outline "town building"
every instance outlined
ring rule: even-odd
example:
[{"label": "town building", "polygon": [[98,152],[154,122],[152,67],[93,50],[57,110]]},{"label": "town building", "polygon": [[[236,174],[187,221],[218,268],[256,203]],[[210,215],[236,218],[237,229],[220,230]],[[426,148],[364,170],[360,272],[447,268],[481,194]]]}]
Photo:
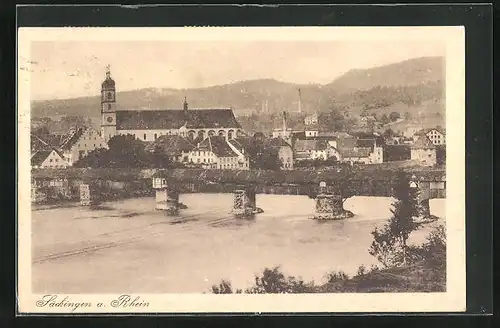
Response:
[{"label": "town building", "polygon": [[304,122],[304,123],[306,126],[311,125],[316,125],[318,124],[318,120],[319,116],[317,112],[314,113],[310,115],[305,117]]},{"label": "town building", "polygon": [[179,135],[164,135],[159,137],[154,141],[150,143],[146,146],[146,150],[152,152],[160,153],[164,155],[168,156],[168,158],[174,162],[189,162],[189,154],[195,147],[195,145],[185,138]]},{"label": "town building", "polygon": [[354,164],[370,164],[372,160],[371,157],[371,149],[367,147],[363,147],[359,148],[358,147],[354,148],[351,148],[341,149],[342,158],[342,162],[344,162]]},{"label": "town building", "polygon": [[55,149],[48,150],[40,150],[35,152],[31,157],[31,168],[50,168],[54,169],[59,168],[65,168],[68,166],[66,162],[62,153]]},{"label": "town building", "polygon": [[108,145],[107,144],[98,131],[91,127],[73,127],[67,134],[63,135],[52,134],[41,136],[31,135],[31,151],[33,155],[38,151],[50,151],[55,150],[63,157],[64,165],[60,164],[61,167],[72,166],[77,161],[88,155],[93,150],[101,148],[107,149]]},{"label": "town building", "polygon": [[318,124],[310,124],[305,127],[305,137],[308,138],[317,138],[320,132],[320,128]]},{"label": "town building", "polygon": [[413,137],[414,141],[418,139],[420,136],[424,135],[428,137],[431,142],[435,145],[445,145],[446,143],[446,135],[444,130],[436,128],[432,128],[428,129],[423,129],[415,133]]},{"label": "town building", "polygon": [[411,160],[415,161],[425,166],[432,166],[436,165],[437,161],[437,154],[436,147],[426,135],[422,135],[417,139],[411,147]]},{"label": "town building", "polygon": [[189,152],[188,159],[190,163],[196,164],[206,169],[221,169],[244,170],[249,170],[249,157],[245,154],[245,150],[242,148],[235,147],[225,136],[208,136],[191,151]]},{"label": "town building", "polygon": [[294,161],[293,150],[290,144],[286,142],[283,138],[273,138],[265,141],[264,145],[265,149],[272,149],[276,151],[281,162],[281,170],[292,170],[294,166],[293,167]]},{"label": "town building", "polygon": [[407,126],[404,130],[403,133],[402,133],[404,137],[409,138],[413,138],[414,135],[420,130],[421,130],[421,127],[413,125],[409,125],[411,126]]},{"label": "town building", "polygon": [[138,139],[146,142],[155,140],[162,135],[179,135],[191,140],[198,138],[203,139],[209,136],[220,136],[231,139],[243,133],[241,126],[237,121],[231,108],[189,109],[186,98],[182,109],[142,110],[125,110],[117,108],[116,89],[116,83],[112,78],[108,67],[106,77],[101,86],[101,134],[106,141],[116,135],[133,135]]},{"label": "town building", "polygon": [[309,140],[296,140],[293,147],[295,161],[306,160],[313,160],[318,159],[323,160],[327,160],[329,152],[328,151],[329,146],[327,141],[323,140],[318,140],[313,139]]},{"label": "town building", "polygon": [[67,137],[61,142],[60,148],[69,167],[72,166],[74,163],[88,155],[92,151],[101,148],[107,149],[109,147],[104,139],[103,139],[98,131],[91,127],[80,127],[71,129]]},{"label": "town building", "polygon": [[290,144],[292,143],[292,136],[293,132],[292,128],[289,128],[287,124],[287,117],[286,112],[283,112],[283,115],[282,126],[283,127],[274,129],[272,134],[273,138],[282,138],[286,142]]}]

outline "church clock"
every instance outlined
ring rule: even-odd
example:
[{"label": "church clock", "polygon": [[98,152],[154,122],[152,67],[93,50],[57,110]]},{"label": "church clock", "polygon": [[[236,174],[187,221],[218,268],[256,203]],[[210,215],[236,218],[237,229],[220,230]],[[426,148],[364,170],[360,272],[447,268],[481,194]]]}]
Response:
[{"label": "church clock", "polygon": [[113,118],[110,116],[108,116],[106,120],[107,120],[108,123],[112,123],[113,122]]}]

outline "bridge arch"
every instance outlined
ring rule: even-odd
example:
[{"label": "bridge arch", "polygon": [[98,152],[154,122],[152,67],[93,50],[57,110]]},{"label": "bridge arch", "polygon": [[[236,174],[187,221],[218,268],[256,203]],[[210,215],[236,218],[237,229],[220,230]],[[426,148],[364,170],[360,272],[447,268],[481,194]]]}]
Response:
[{"label": "bridge arch", "polygon": [[213,130],[209,130],[208,132],[208,136],[215,136],[216,134],[217,133]]},{"label": "bridge arch", "polygon": [[191,140],[191,141],[195,139],[196,135],[196,132],[193,130],[189,130],[191,131],[188,131],[187,135],[189,140]]},{"label": "bridge arch", "polygon": [[226,137],[226,131],[222,130],[219,130],[218,132],[218,136],[225,137]]},{"label": "bridge arch", "polygon": [[206,131],[204,130],[199,130],[197,134],[199,135],[197,136],[203,140],[206,138]]},{"label": "bridge arch", "polygon": [[237,136],[235,136],[235,131],[233,129],[229,129],[231,130],[228,130],[228,139],[233,139]]}]

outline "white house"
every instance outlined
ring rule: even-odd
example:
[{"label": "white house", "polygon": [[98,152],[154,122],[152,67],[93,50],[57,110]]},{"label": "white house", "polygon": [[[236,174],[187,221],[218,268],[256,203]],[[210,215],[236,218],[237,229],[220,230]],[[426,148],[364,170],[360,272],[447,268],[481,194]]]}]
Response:
[{"label": "white house", "polygon": [[239,149],[232,144],[223,136],[209,136],[200,143],[189,153],[188,158],[189,162],[200,165],[204,168],[209,169],[222,169],[245,170],[249,170],[249,158],[245,153],[244,149]]},{"label": "white house", "polygon": [[62,153],[55,149],[51,149],[49,150],[40,150],[35,152],[31,157],[31,164],[32,168],[65,168],[68,166],[66,162]]},{"label": "white house", "polygon": [[429,129],[424,129],[417,132],[415,134],[413,137],[415,142],[420,136],[424,135],[428,137],[431,142],[435,145],[445,145],[446,143],[446,135],[444,130],[436,128],[433,128]]},{"label": "white house", "polygon": [[78,128],[72,129],[67,137],[61,142],[60,148],[64,156],[67,166],[72,166],[76,162],[89,154],[93,150],[101,148],[107,149],[108,147],[107,142],[102,138],[100,133],[91,127],[86,128],[82,127]]}]

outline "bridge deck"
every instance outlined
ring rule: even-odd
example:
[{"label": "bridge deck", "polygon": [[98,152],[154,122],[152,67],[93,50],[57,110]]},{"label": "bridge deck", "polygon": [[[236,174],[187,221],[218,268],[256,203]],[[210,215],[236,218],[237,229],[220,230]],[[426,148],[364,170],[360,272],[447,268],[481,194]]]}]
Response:
[{"label": "bridge deck", "polygon": [[[33,169],[30,176],[35,179],[74,179],[91,180],[100,179],[118,181],[129,181],[141,179],[148,179],[156,176],[179,182],[212,182],[217,183],[222,182],[247,184],[251,183],[267,185],[278,184],[317,184],[322,181],[332,183],[344,180],[389,182],[394,180],[397,171],[391,170],[344,169],[323,171],[315,170],[270,171],[264,170],[249,170],[245,171],[231,170],[176,169],[163,170],[119,169],[85,169],[70,168],[66,169]],[[422,170],[405,173],[411,176],[415,175],[416,179],[424,181],[442,181],[445,175],[445,170]]]}]

